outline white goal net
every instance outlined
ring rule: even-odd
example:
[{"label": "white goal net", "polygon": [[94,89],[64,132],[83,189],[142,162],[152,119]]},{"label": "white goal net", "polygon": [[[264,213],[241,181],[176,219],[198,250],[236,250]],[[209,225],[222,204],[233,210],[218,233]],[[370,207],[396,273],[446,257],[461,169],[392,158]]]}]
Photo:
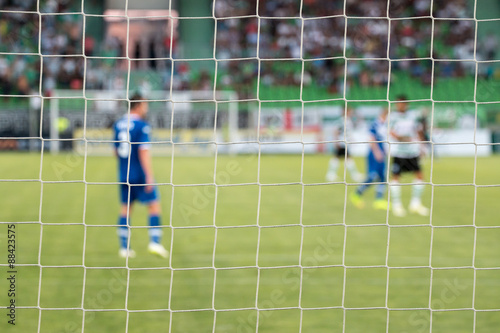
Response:
[{"label": "white goal net", "polygon": [[[0,332],[341,332],[406,333],[439,332],[497,332],[500,325],[500,225],[496,209],[500,194],[500,145],[499,50],[500,6],[497,1],[433,0],[198,0],[161,1],[111,0],[0,0],[0,307]],[[152,187],[130,181],[134,166],[129,153],[125,181],[119,181],[116,143],[145,146],[151,153]],[[116,122],[124,116],[134,119],[134,95],[138,92],[150,108],[143,125],[151,128],[147,142],[132,139],[132,133],[115,141]],[[163,245],[169,255],[162,258],[151,250],[151,244]],[[150,170],[141,159],[140,170]]]}]

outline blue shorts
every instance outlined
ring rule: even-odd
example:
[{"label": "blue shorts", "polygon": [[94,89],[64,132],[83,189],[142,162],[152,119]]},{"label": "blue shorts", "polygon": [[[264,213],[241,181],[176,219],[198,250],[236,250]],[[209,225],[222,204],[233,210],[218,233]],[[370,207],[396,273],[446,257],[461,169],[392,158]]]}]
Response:
[{"label": "blue shorts", "polygon": [[[159,195],[157,187],[153,185],[153,189],[150,193],[145,191],[146,186],[138,185],[134,185],[120,184],[120,198],[122,204],[127,204],[128,202],[132,203],[137,200],[144,204],[148,204],[159,199]],[[129,199],[129,188],[130,190],[130,202]]]}]

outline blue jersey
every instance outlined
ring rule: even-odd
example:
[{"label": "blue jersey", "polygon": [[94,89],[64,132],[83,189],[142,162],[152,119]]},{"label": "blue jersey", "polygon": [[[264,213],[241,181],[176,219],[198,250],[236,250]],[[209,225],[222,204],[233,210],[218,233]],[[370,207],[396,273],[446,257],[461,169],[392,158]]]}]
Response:
[{"label": "blue jersey", "polygon": [[[385,121],[381,121],[378,117],[377,119],[373,121],[371,125],[369,130],[371,137],[372,141],[373,140],[378,142],[376,143],[382,152],[386,155],[385,142],[387,139],[387,126]],[[370,155],[373,155],[373,151],[370,147]]]},{"label": "blue jersey", "polygon": [[[382,182],[386,182],[386,171],[385,173],[386,162],[385,157],[382,161],[378,161],[375,157],[372,146],[370,146],[368,157],[368,180],[365,182],[369,183],[373,182],[377,178]],[[385,121],[381,121],[378,117],[371,125],[369,130],[372,141],[373,139],[386,157],[386,149],[385,149],[387,137],[387,126]]]},{"label": "blue jersey", "polygon": [[[130,115],[126,115],[119,119],[113,126],[114,134],[114,138],[117,142],[114,143],[119,161],[119,182],[127,182],[131,184],[143,184],[146,182],[145,173],[139,159],[139,149],[148,149],[150,140],[149,136],[151,130],[149,125],[139,117],[133,114]],[[129,167],[129,160],[130,162],[130,170]]]}]

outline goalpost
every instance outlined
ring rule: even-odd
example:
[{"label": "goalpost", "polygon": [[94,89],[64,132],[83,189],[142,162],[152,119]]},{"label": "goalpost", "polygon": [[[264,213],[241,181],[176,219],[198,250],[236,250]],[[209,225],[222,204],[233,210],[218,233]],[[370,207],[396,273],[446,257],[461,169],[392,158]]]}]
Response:
[{"label": "goalpost", "polygon": [[[214,63],[213,84],[208,90],[152,90],[144,93],[149,104],[154,158],[160,161],[163,174],[155,174],[165,211],[162,226],[170,258],[157,262],[140,249],[148,227],[140,223],[145,212],[139,210],[129,230],[139,257],[118,261],[116,242],[113,203],[117,202],[112,157],[112,123],[129,110],[132,66],[131,47],[115,58],[128,62],[126,90],[86,89],[88,61],[111,58],[76,54],[84,59],[82,89],[54,89],[51,96],[44,95],[42,82],[54,67],[40,71],[39,89],[30,95],[2,93],[0,97],[40,99],[40,133],[26,138],[41,141],[39,167],[34,178],[24,178],[15,172],[34,165],[21,154],[5,155],[5,176],[0,175],[0,194],[6,187],[0,218],[0,244],[6,244],[0,258],[1,332],[140,332],[372,332],[376,333],[495,332],[500,325],[500,268],[498,238],[500,229],[496,209],[499,193],[498,157],[491,155],[498,145],[481,122],[498,103],[498,74],[488,74],[500,60],[479,57],[478,25],[500,19],[477,19],[477,0],[470,16],[442,17],[435,15],[437,1],[412,1],[418,14],[400,7],[399,16],[390,17],[391,1],[382,6],[376,1],[250,1],[213,0],[210,16],[174,17],[179,20],[211,20],[214,24],[213,55],[205,58],[173,57],[174,38],[170,38],[170,53],[158,59],[172,62],[169,87],[173,87],[175,63],[206,60]],[[393,113],[396,100],[393,91],[408,93],[415,109],[429,111],[429,139],[419,143],[431,147],[423,161],[425,200],[431,215],[395,218],[389,208],[379,213],[369,207],[355,209],[348,196],[359,186],[343,171],[337,181],[324,181],[332,145],[345,142],[361,168],[369,144],[368,125],[385,106]],[[26,51],[14,41],[12,50],[0,50],[0,57],[40,57],[40,69],[58,55],[43,54],[44,18],[63,17],[65,13],[41,11],[43,0],[28,9],[0,8],[0,15],[38,15],[37,50]],[[434,57],[436,36],[440,36],[440,52],[452,52],[442,39],[453,32],[440,25],[452,22],[455,29],[474,28],[471,57],[466,47],[459,50],[462,57]],[[225,62],[231,61],[256,62],[245,83],[254,95],[218,88],[224,70],[228,81],[236,86]],[[360,114],[353,140],[332,138],[330,122],[353,104]],[[51,179],[50,166],[77,152],[83,160],[66,168],[83,172],[80,178]],[[30,188],[13,201],[9,191],[25,183],[39,185],[39,197]],[[132,21],[156,17],[153,11],[137,17],[127,15],[132,0],[125,1],[125,20],[128,32]],[[83,16],[82,37],[89,18],[102,18],[106,15],[86,13],[84,0],[79,10],[71,14]],[[35,200],[35,219],[22,218],[25,208],[18,201]],[[430,46],[421,53],[416,35],[425,34]],[[414,180],[405,177],[400,185],[408,198]],[[401,46],[400,52],[414,48],[406,57],[392,54],[394,44]],[[382,54],[378,54],[372,39],[386,40]],[[343,27],[341,35],[323,27]],[[440,65],[447,76],[440,81],[437,74]],[[245,20],[245,26],[238,35],[239,20]],[[349,11],[365,5],[368,11]],[[376,31],[368,33],[368,20]],[[246,41],[231,40],[235,34]],[[236,52],[243,44],[250,49]],[[440,128],[439,119],[450,128]],[[460,132],[453,126],[464,123]],[[428,20],[428,25],[411,21]],[[15,110],[7,114],[16,119]],[[49,123],[48,137],[43,131]]]}]

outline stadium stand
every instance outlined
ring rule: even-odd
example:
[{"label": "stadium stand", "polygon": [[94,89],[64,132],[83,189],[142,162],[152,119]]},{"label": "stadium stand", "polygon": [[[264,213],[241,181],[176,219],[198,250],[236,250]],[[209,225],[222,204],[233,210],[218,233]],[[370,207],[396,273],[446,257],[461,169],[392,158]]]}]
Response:
[{"label": "stadium stand", "polygon": [[[261,2],[259,6],[260,24],[260,37],[256,17],[256,0],[241,2],[216,0],[215,13],[217,20],[216,55],[219,60],[217,83],[217,89],[236,89],[241,99],[259,98],[264,101],[299,100],[302,84],[304,101],[339,99],[343,97],[358,100],[385,99],[389,62],[386,57],[392,60],[390,93],[392,97],[403,91],[408,92],[410,99],[430,99],[430,87],[434,79],[433,99],[451,101],[472,100],[474,85],[474,20],[437,20],[432,35],[429,0],[406,0],[392,1],[388,11],[390,19],[406,17],[410,19],[392,21],[389,41],[388,20],[376,18],[387,16],[387,0],[368,0],[364,6],[357,6],[355,1],[346,1],[347,25],[343,16],[343,2],[308,0],[303,1],[303,20],[299,18],[298,1],[276,0]],[[82,18],[79,14],[48,16],[42,18],[41,51],[43,55],[63,54],[59,57],[44,57],[42,81],[40,79],[41,59],[37,56],[39,23],[37,14],[3,13],[0,17],[0,51],[17,53],[0,55],[0,99],[3,107],[9,109],[28,102],[22,99],[12,99],[5,95],[26,95],[40,88],[44,96],[49,96],[54,89],[82,89],[85,59],[82,55],[107,57],[87,62],[86,89],[109,89],[126,80],[126,71],[117,57],[125,55],[123,46],[119,40],[86,34],[82,49]],[[191,69],[187,63],[173,66],[170,61],[164,69],[139,68],[131,72],[131,84],[137,84],[148,78],[152,89],[169,89],[173,70],[173,88],[177,90],[213,89],[213,84],[203,84],[212,80],[213,73],[204,73]],[[464,0],[442,1],[434,1],[433,16],[437,18],[472,18],[472,10]],[[477,59],[495,59],[498,39],[494,34],[482,35],[477,52]],[[75,12],[76,1],[41,1],[41,12],[61,14]],[[14,10],[33,10],[37,1],[2,1],[2,8]],[[478,86],[494,77],[496,70],[493,65],[479,67]],[[345,59],[343,52],[344,42],[346,47],[348,81],[344,82]],[[262,66],[258,74],[257,47],[257,42]],[[260,74],[260,95],[256,96],[257,78]],[[65,108],[79,108],[80,104],[76,101]],[[436,61],[433,76],[431,56]],[[304,35],[301,44],[302,22]],[[244,57],[248,60],[231,60]]]}]

